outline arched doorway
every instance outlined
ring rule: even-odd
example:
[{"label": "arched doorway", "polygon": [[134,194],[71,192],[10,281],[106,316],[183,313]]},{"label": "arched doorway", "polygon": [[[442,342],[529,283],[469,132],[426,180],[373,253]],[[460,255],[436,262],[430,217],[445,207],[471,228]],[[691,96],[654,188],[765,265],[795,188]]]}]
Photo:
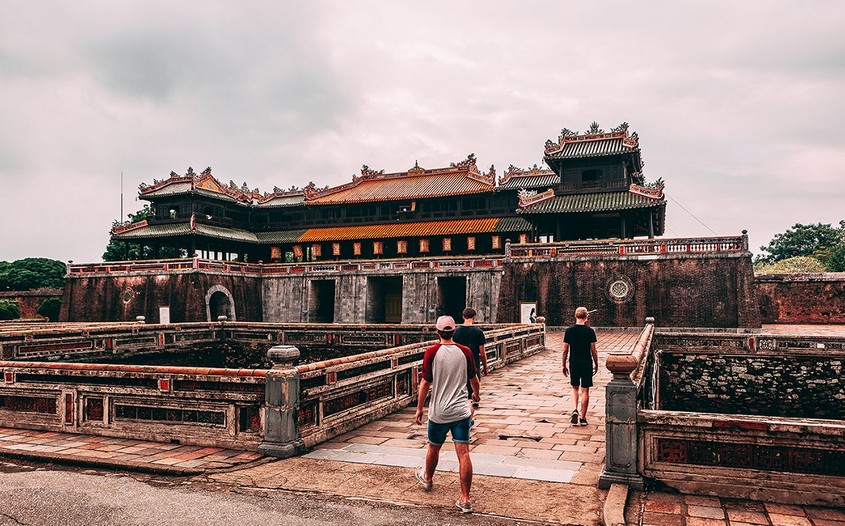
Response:
[{"label": "arched doorway", "polygon": [[208,321],[217,321],[220,316],[226,316],[229,321],[236,321],[236,311],[233,297],[229,291],[224,287],[220,285],[215,285],[210,288],[207,293],[205,298],[207,317]]}]

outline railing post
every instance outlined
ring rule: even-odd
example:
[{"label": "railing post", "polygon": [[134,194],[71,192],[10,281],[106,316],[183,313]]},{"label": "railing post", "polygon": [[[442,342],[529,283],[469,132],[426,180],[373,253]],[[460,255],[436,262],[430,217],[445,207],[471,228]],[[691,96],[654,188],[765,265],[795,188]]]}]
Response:
[{"label": "railing post", "polygon": [[274,363],[274,367],[266,374],[264,418],[264,439],[258,450],[259,454],[283,458],[287,458],[301,453],[306,449],[300,433],[298,417],[300,385],[298,372],[294,364],[300,354],[296,347],[287,345],[279,345],[271,348],[267,353],[268,358]]},{"label": "railing post", "polygon": [[[638,460],[639,456],[639,447],[637,428],[637,387],[630,376],[638,367],[640,360],[644,360],[647,349],[640,349],[640,340],[631,354],[610,354],[605,363],[614,376],[605,388],[606,410],[606,443],[605,466],[599,478],[599,488],[608,489],[612,484],[619,483],[638,489],[644,489],[644,481],[639,472]],[[653,324],[653,318],[648,318],[645,323]]]}]

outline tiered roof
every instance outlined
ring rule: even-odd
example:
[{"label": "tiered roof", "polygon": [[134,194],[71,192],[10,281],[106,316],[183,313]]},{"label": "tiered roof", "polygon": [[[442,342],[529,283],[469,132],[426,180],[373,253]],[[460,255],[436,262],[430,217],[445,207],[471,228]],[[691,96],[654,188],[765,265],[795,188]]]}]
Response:
[{"label": "tiered roof", "polygon": [[508,169],[503,176],[499,178],[499,189],[522,189],[547,188],[556,185],[560,182],[560,176],[551,170],[540,168],[536,164],[531,168],[526,170],[510,165]]},{"label": "tiered roof", "polygon": [[388,173],[372,170],[364,164],[360,176],[353,176],[352,182],[335,187],[318,190],[312,184],[305,188],[306,203],[312,205],[322,205],[427,198],[488,192],[495,189],[495,170],[492,166],[489,173],[482,173],[477,169],[475,156],[471,154],[466,159],[445,168],[425,169],[417,164],[406,172]]},{"label": "tiered roof", "polygon": [[572,159],[613,155],[635,152],[639,152],[638,136],[636,132],[629,135],[628,130],[628,124],[624,123],[607,133],[598,128],[598,124],[594,122],[587,133],[583,134],[563,128],[557,142],[547,140],[545,146],[545,153],[546,159]]},{"label": "tiered roof", "polygon": [[657,182],[646,186],[631,184],[628,191],[607,192],[586,194],[557,195],[550,189],[542,193],[533,193],[525,192],[521,193],[518,213],[525,214],[601,212],[661,206],[665,204],[663,192],[664,184],[660,178]]},{"label": "tiered roof", "polygon": [[198,175],[190,166],[184,176],[171,171],[169,178],[162,180],[155,180],[151,186],[141,182],[139,190],[141,197],[150,200],[160,197],[183,194],[193,192],[226,199],[243,204],[255,204],[260,207],[294,206],[304,201],[304,190],[295,188],[285,191],[275,187],[273,193],[262,193],[257,189],[250,189],[246,183],[239,187],[231,179],[228,185],[222,183],[212,175],[210,166]]}]

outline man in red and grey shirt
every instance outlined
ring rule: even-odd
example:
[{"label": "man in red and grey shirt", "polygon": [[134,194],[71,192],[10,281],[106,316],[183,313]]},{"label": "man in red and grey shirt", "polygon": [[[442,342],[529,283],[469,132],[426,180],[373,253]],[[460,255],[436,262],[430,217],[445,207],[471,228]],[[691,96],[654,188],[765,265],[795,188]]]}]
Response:
[{"label": "man in red and grey shirt", "polygon": [[472,465],[469,452],[471,413],[467,400],[467,382],[471,383],[473,391],[472,401],[479,402],[479,384],[475,363],[470,349],[452,341],[456,325],[452,316],[442,316],[437,319],[436,328],[441,341],[426,350],[423,360],[422,378],[419,389],[415,423],[421,426],[424,403],[427,395],[431,392],[428,420],[428,446],[425,467],[417,470],[415,476],[420,486],[428,492],[432,487],[432,481],[439,459],[440,450],[445,441],[447,432],[451,433],[459,463],[461,494],[455,504],[462,513],[473,512],[470,496],[472,477]]}]

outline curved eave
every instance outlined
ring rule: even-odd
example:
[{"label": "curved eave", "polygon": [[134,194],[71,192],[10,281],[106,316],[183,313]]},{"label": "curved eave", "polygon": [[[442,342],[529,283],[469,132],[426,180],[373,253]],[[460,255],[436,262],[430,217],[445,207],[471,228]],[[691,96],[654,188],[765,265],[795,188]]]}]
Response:
[{"label": "curved eave", "polygon": [[654,199],[627,192],[607,192],[605,193],[565,195],[554,197],[517,211],[520,214],[574,213],[610,212],[614,211],[665,207],[665,199]]}]

